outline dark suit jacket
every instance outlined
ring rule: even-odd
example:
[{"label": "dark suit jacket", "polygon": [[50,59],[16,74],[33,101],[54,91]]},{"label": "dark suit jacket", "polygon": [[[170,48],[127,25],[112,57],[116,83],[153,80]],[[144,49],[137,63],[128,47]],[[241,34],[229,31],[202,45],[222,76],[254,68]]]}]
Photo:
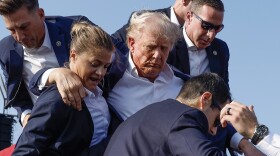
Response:
[{"label": "dark suit jacket", "polygon": [[215,147],[208,137],[208,121],[204,113],[198,110],[182,104],[175,100],[170,99],[150,105],[139,111],[122,123],[113,135],[105,152],[104,156],[162,156],[171,155],[178,156],[206,156],[210,155],[212,156],[225,155],[225,153],[219,150],[219,148]]},{"label": "dark suit jacket", "polygon": [[[210,71],[217,74],[224,79],[224,80],[228,85],[229,79],[228,68],[229,56],[230,58],[229,50],[227,44],[223,41],[217,38],[216,38],[212,41],[211,45],[206,48],[207,56],[209,63]],[[175,43],[175,44],[174,48],[172,50],[169,55],[167,62],[168,63],[183,72],[183,73],[190,74],[189,56],[187,47],[186,42],[183,36]]]},{"label": "dark suit jacket", "polygon": [[[121,28],[111,35],[114,37],[118,39],[119,41],[126,42],[126,35],[127,31],[126,29],[128,28],[130,21],[130,19],[132,15],[134,12],[130,15],[127,25],[126,23],[122,28]],[[160,12],[166,15],[170,18],[170,7],[167,8],[155,10],[150,10],[156,12]]]},{"label": "dark suit jacket", "polygon": [[13,156],[36,155],[44,155],[48,156],[53,155],[59,155],[72,156],[80,155],[82,151],[88,148],[90,144],[94,131],[93,126],[93,122],[90,113],[87,108],[84,102],[82,104],[82,111],[78,111],[71,107],[66,105],[63,101],[55,85],[52,85],[41,94],[37,101],[34,105],[30,118],[19,139],[17,143],[14,151]]},{"label": "dark suit jacket", "polygon": [[[24,83],[22,79],[23,61],[23,50],[22,45],[16,42],[11,35],[6,37],[0,41],[0,62],[7,84],[7,97],[8,103],[5,104],[5,108],[12,106],[17,110],[19,117],[23,111],[27,109],[32,109],[33,106],[31,98],[28,93]],[[71,37],[70,36],[70,32],[73,21],[85,21],[83,20],[90,21],[86,17],[82,16],[58,17],[51,16],[53,17],[46,17],[45,21],[48,28],[50,39],[56,56],[60,66],[63,66],[64,62],[69,60],[69,47]]]}]

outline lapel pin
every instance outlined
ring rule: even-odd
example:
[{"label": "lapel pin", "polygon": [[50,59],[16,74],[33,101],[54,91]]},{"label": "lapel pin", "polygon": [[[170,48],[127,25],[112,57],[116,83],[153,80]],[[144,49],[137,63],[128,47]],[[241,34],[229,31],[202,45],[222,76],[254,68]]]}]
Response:
[{"label": "lapel pin", "polygon": [[214,50],[213,53],[213,55],[217,55],[217,51]]},{"label": "lapel pin", "polygon": [[57,41],[56,44],[56,46],[60,47],[61,45],[61,41]]}]

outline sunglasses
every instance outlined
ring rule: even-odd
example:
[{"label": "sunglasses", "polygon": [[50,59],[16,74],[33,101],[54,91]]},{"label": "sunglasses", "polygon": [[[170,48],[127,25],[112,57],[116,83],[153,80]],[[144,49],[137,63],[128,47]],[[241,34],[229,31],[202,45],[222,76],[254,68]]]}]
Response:
[{"label": "sunglasses", "polygon": [[[221,111],[221,108],[217,102],[217,101],[212,98],[212,106],[216,108],[220,111]],[[218,127],[221,126],[220,118],[218,117],[217,117],[214,122],[214,127]]]},{"label": "sunglasses", "polygon": [[220,32],[224,27],[224,26],[223,24],[219,25],[215,25],[209,22],[205,21],[193,12],[192,13],[201,23],[201,27],[205,30],[210,30],[214,29],[216,33]]}]

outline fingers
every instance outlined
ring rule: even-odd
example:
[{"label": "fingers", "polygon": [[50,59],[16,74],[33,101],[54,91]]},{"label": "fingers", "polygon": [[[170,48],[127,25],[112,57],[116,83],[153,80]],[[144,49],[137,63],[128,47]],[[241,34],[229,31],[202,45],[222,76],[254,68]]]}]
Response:
[{"label": "fingers", "polygon": [[82,111],[82,104],[81,106],[82,97],[86,96],[84,95],[80,95],[80,91],[83,94],[85,94],[85,91],[81,82],[80,83],[80,79],[67,79],[67,84],[64,84],[67,86],[65,86],[67,91],[66,93],[71,106],[80,111],[81,109]]},{"label": "fingers", "polygon": [[230,122],[237,131],[245,137],[248,138],[250,138],[252,134],[252,131],[254,131],[255,127],[257,124],[257,120],[252,106],[247,107],[247,106],[237,102],[234,101],[229,104],[226,105],[221,111],[220,118],[222,126],[225,127],[228,121],[229,122]]},{"label": "fingers", "polygon": [[[69,95],[73,96],[70,98],[72,99],[71,104],[74,108],[80,111],[82,110],[81,102],[82,98],[79,93],[79,89],[73,89],[72,91],[71,89]],[[73,87],[76,88],[76,87],[77,86]]]},{"label": "fingers", "polygon": [[248,110],[247,106],[237,102],[234,101],[232,102],[231,103],[226,105],[221,111],[220,118],[222,127],[225,127],[227,124],[227,122],[233,123],[239,120],[242,116],[244,112]]},{"label": "fingers", "polygon": [[57,84],[58,89],[65,104],[69,106],[71,106],[80,111],[81,109],[82,111],[82,106],[81,104],[82,98],[86,96],[86,93],[84,88],[79,77],[73,72],[68,69],[66,70],[61,70],[61,73],[59,74],[55,77],[55,81]]}]

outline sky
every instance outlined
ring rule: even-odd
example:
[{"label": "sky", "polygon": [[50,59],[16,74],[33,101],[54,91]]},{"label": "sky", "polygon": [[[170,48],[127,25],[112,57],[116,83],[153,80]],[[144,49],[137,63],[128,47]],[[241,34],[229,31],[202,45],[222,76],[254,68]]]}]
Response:
[{"label": "sky", "polygon": [[[223,0],[225,7],[224,28],[217,36],[228,44],[230,52],[229,71],[229,82],[233,99],[247,105],[254,105],[259,122],[268,126],[270,130],[279,133],[280,129],[279,119],[280,101],[276,101],[279,95],[280,81],[280,73],[278,67],[280,67],[280,38],[279,40],[280,32],[279,26],[280,24],[279,11],[280,1],[276,0],[257,1],[249,0],[245,1],[241,0]],[[119,1],[113,0],[103,0],[96,1],[84,0],[80,1],[74,0],[39,0],[40,7],[44,8],[46,15],[60,15],[64,16],[75,15],[85,15],[93,22],[101,27],[110,34],[113,33],[127,22],[132,11],[144,9],[156,9],[168,7],[172,5],[175,1],[159,0],[123,0]],[[5,27],[3,20],[0,20],[0,37],[1,39],[9,34]],[[15,143],[21,131],[19,124],[15,125],[14,142]],[[15,114],[15,110],[9,109],[6,113],[11,114]],[[3,103],[0,98],[0,111],[3,111],[2,107]]]}]

